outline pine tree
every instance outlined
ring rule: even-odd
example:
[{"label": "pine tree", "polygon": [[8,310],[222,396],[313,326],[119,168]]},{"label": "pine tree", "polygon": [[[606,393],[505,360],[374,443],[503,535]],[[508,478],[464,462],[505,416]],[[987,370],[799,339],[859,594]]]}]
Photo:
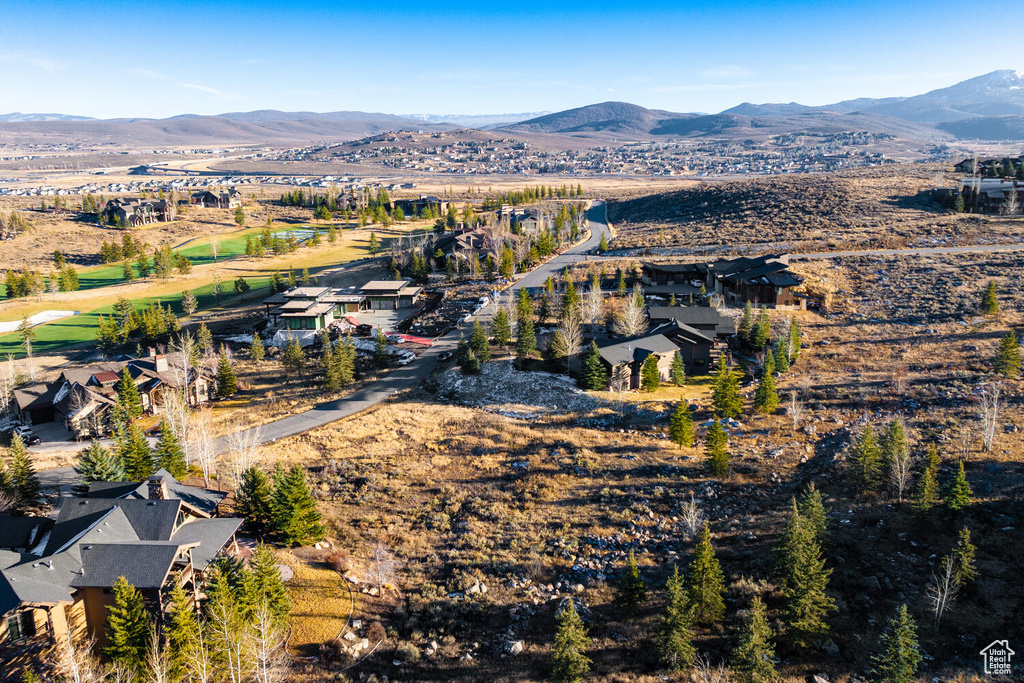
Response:
[{"label": "pine tree", "polygon": [[773,353],[776,373],[784,374],[790,370],[790,338],[788,334],[781,334],[777,337]]},{"label": "pine tree", "polygon": [[981,312],[983,315],[994,316],[998,315],[1000,311],[995,282],[990,280],[983,293],[981,303]]},{"label": "pine tree", "polygon": [[922,514],[928,513],[940,500],[938,475],[941,464],[941,459],[939,455],[937,445],[933,442],[928,445],[925,456],[925,465],[918,483],[916,497],[914,506],[917,511]]},{"label": "pine tree", "polygon": [[693,633],[689,606],[687,602],[685,585],[679,574],[678,565],[675,565],[666,585],[666,605],[658,628],[659,650],[663,662],[674,670],[686,669],[692,665],[696,657],[696,650],[692,643]]},{"label": "pine tree", "polygon": [[378,325],[374,337],[374,351],[373,356],[376,367],[380,369],[388,369],[389,363],[388,342],[381,326]]},{"label": "pine tree", "polygon": [[917,679],[917,672],[922,659],[920,654],[916,631],[916,625],[904,603],[898,609],[879,641],[880,652],[872,658],[871,683],[914,683]]},{"label": "pine tree", "polygon": [[238,487],[235,493],[235,514],[244,519],[247,525],[259,535],[266,533],[273,527],[273,489],[267,476],[263,471],[254,466],[243,471]]},{"label": "pine tree", "polygon": [[778,406],[779,400],[775,383],[774,375],[775,369],[774,357],[772,353],[766,353],[761,375],[755,392],[754,401],[754,408],[759,411],[765,414],[770,414],[774,413]]},{"label": "pine tree", "polygon": [[198,350],[201,355],[205,355],[213,351],[213,345],[212,334],[204,322],[202,322],[196,332],[196,345]]},{"label": "pine tree", "polygon": [[153,473],[153,460],[151,448],[147,439],[139,426],[133,423],[129,425],[115,436],[117,451],[126,481],[143,481]]},{"label": "pine tree", "polygon": [[517,335],[516,358],[519,369],[524,369],[526,361],[533,353],[536,349],[536,337],[531,313],[530,317],[520,318],[517,325]]},{"label": "pine tree", "polygon": [[646,358],[641,367],[640,380],[641,390],[647,392],[654,392],[660,387],[661,381],[661,376],[658,364],[658,356],[652,353]]},{"label": "pine tree", "polygon": [[953,550],[952,555],[956,565],[956,582],[959,588],[976,580],[977,572],[975,564],[976,548],[971,540],[969,527],[964,526],[959,533],[957,546]]},{"label": "pine tree", "polygon": [[947,507],[951,510],[958,511],[970,506],[972,491],[966,477],[963,462],[959,461],[956,473],[947,488],[944,497]]},{"label": "pine tree", "polygon": [[795,364],[799,357],[802,335],[798,324],[795,317],[790,320],[789,337],[790,365]]},{"label": "pine tree", "polygon": [[463,374],[470,375],[480,374],[481,366],[479,358],[472,348],[469,348],[466,354],[465,361],[461,367]]},{"label": "pine tree", "polygon": [[599,350],[596,343],[592,341],[585,361],[582,380],[583,388],[593,391],[602,391],[607,387],[608,377],[607,372],[601,359]]},{"label": "pine tree", "polygon": [[769,683],[778,679],[778,674],[772,661],[774,656],[773,634],[767,619],[764,604],[759,596],[753,596],[750,607],[741,627],[738,646],[733,653],[733,670],[737,672],[740,683]]},{"label": "pine tree", "polygon": [[712,398],[716,418],[737,418],[742,414],[743,402],[739,392],[739,382],[735,375],[728,367],[724,355],[719,357],[719,364],[714,383]]},{"label": "pine tree", "polygon": [[166,419],[162,419],[160,425],[160,435],[155,448],[154,459],[156,469],[164,469],[176,479],[180,480],[187,476],[187,466],[184,451],[175,433]]},{"label": "pine tree", "polygon": [[185,677],[187,655],[200,629],[200,624],[192,600],[182,587],[180,581],[176,581],[169,594],[170,602],[169,614],[164,630],[171,675],[174,680],[181,680]]},{"label": "pine tree", "polygon": [[289,545],[305,545],[323,540],[326,530],[321,521],[321,516],[317,509],[316,502],[309,491],[304,470],[296,464],[286,475],[282,471],[275,478],[274,494],[272,510],[275,528],[280,535],[282,543]]},{"label": "pine tree", "polygon": [[689,448],[693,446],[694,434],[694,426],[687,402],[681,399],[676,405],[670,417],[669,433],[669,437],[671,441],[681,447]]},{"label": "pine tree", "polygon": [[478,318],[474,320],[473,331],[470,340],[470,345],[475,355],[482,363],[490,361],[490,344],[486,333]]},{"label": "pine tree", "polygon": [[705,466],[711,476],[722,478],[728,476],[730,465],[730,456],[727,449],[728,441],[728,436],[720,422],[716,419],[709,428],[705,440]]},{"label": "pine tree", "polygon": [[695,550],[694,558],[689,568],[689,585],[687,591],[687,603],[689,604],[693,621],[698,624],[713,624],[724,616],[723,585],[724,578],[718,561],[715,556],[708,524],[705,522]]},{"label": "pine tree", "polygon": [[265,349],[259,333],[254,331],[249,349],[250,359],[255,363],[261,363],[265,358]]},{"label": "pine tree", "polygon": [[557,619],[558,627],[551,655],[552,663],[552,680],[558,683],[577,683],[583,680],[589,672],[591,661],[586,655],[590,642],[587,632],[575,608],[573,600],[569,597]]},{"label": "pine tree", "polygon": [[835,609],[834,601],[824,593],[832,571],[825,568],[820,546],[816,539],[813,527],[801,514],[794,498],[792,515],[777,552],[777,560],[783,577],[783,593],[787,602],[783,618],[793,643],[798,647],[809,647],[824,638],[829,629],[823,618]]},{"label": "pine tree", "polygon": [[861,493],[875,489],[878,485],[881,472],[881,455],[870,424],[866,422],[863,430],[852,446],[848,460],[848,472],[852,481]]},{"label": "pine tree", "polygon": [[757,350],[762,350],[769,344],[771,328],[769,315],[766,308],[761,308],[757,320],[751,330],[750,337],[750,346]]},{"label": "pine tree", "polygon": [[139,390],[126,365],[122,370],[118,380],[114,387],[117,394],[117,402],[131,419],[135,419],[142,415],[143,411],[142,400]]},{"label": "pine tree", "polygon": [[116,579],[112,587],[113,603],[107,606],[106,611],[105,634],[109,643],[102,652],[111,660],[136,670],[141,669],[145,664],[150,638],[149,615],[145,607],[142,594],[122,576]]},{"label": "pine tree", "polygon": [[266,604],[271,614],[279,625],[284,625],[292,609],[288,593],[280,573],[279,562],[270,546],[259,542],[249,562],[248,572],[244,585],[247,595],[246,603],[256,606]]},{"label": "pine tree", "polygon": [[685,364],[681,352],[677,350],[674,355],[672,364],[670,370],[670,378],[673,384],[678,387],[686,386],[686,377]]},{"label": "pine tree", "polygon": [[290,335],[282,356],[282,363],[284,367],[294,373],[298,373],[305,368],[306,361],[305,354],[297,338]]},{"label": "pine tree", "polygon": [[616,589],[615,602],[622,607],[631,610],[646,602],[646,584],[641,576],[633,551],[631,550],[628,558],[626,567]]},{"label": "pine tree", "polygon": [[807,524],[816,542],[823,546],[828,538],[828,527],[827,518],[828,512],[823,503],[821,494],[812,481],[799,500],[798,507],[801,517]]},{"label": "pine tree", "polygon": [[491,334],[496,344],[503,348],[508,347],[511,343],[512,336],[511,323],[508,313],[504,307],[500,306],[497,310],[492,321]]},{"label": "pine tree", "polygon": [[747,345],[751,344],[752,333],[755,323],[751,301],[747,301],[744,307],[744,311],[739,323],[737,330],[737,334],[740,340]]},{"label": "pine tree", "polygon": [[105,481],[112,482],[123,481],[124,475],[120,461],[110,451],[94,440],[88,448],[82,451],[78,463],[74,468],[79,477],[80,481],[73,489],[76,495],[85,496],[89,488],[89,483],[96,481]]},{"label": "pine tree", "polygon": [[371,255],[376,255],[380,250],[380,243],[375,233],[371,232],[369,239],[368,248]]},{"label": "pine tree", "polygon": [[335,362],[338,367],[338,378],[343,387],[352,383],[355,379],[355,363],[357,356],[357,351],[350,334],[345,337],[338,345],[335,354]]},{"label": "pine tree", "polygon": [[237,392],[237,380],[231,363],[227,356],[226,351],[222,348],[219,359],[216,378],[217,382],[217,395],[221,397],[229,397]]},{"label": "pine tree", "polygon": [[15,433],[12,438],[12,442],[8,452],[9,462],[6,474],[7,489],[12,493],[17,500],[17,507],[26,507],[35,505],[39,496],[40,486],[34,465],[20,435]]},{"label": "pine tree", "polygon": [[1021,350],[1018,340],[1014,332],[1011,331],[1001,338],[993,364],[993,370],[998,374],[1010,379],[1015,379],[1020,373],[1022,361]]}]

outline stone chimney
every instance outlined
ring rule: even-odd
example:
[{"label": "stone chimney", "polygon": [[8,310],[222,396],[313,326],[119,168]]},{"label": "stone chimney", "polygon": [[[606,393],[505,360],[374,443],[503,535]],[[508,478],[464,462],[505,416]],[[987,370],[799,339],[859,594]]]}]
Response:
[{"label": "stone chimney", "polygon": [[155,369],[157,373],[162,373],[168,371],[168,362],[165,354],[161,354],[154,356]]},{"label": "stone chimney", "polygon": [[168,499],[168,492],[164,475],[152,475],[147,478],[148,492],[148,498],[151,500],[164,500]]}]

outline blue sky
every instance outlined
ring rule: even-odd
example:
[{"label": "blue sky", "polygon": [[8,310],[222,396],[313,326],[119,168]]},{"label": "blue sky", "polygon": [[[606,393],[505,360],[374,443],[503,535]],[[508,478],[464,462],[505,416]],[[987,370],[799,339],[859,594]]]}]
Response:
[{"label": "blue sky", "polygon": [[995,36],[990,12],[983,21],[967,21],[964,4],[938,1],[777,2],[654,0],[641,4],[602,1],[410,3],[240,1],[4,0],[0,2],[0,112],[56,112],[101,117],[164,117],[185,113],[208,114],[259,109],[457,114],[551,111],[615,99],[666,110],[716,112],[744,101],[795,101],[814,105],[863,96],[913,95],[997,69],[1024,69],[1024,52],[1018,46],[1024,22],[1019,12],[1003,12]]}]

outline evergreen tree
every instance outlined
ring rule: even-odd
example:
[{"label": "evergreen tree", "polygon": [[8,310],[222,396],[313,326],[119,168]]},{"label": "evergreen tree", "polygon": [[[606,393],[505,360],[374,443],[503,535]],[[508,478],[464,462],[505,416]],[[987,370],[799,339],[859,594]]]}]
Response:
[{"label": "evergreen tree", "polygon": [[74,468],[79,477],[80,481],[73,489],[77,496],[85,496],[88,491],[89,483],[96,481],[107,481],[112,482],[123,481],[124,475],[120,461],[110,451],[102,446],[99,442],[94,440],[88,448],[82,451],[78,463]]},{"label": "evergreen tree", "polygon": [[879,445],[881,465],[882,484],[883,488],[887,482],[886,477],[892,470],[894,463],[900,462],[908,456],[909,446],[902,418],[896,417],[889,422],[879,441]]},{"label": "evergreen tree", "polygon": [[735,375],[728,367],[724,354],[719,359],[718,369],[715,378],[712,399],[716,418],[737,418],[742,414],[743,402],[739,392],[739,382]]},{"label": "evergreen tree", "polygon": [[536,337],[531,313],[530,317],[520,318],[517,325],[517,335],[516,356],[517,364],[520,369],[524,369],[526,360],[531,356],[536,349]]},{"label": "evergreen tree", "polygon": [[273,526],[273,489],[267,476],[262,470],[254,466],[243,471],[238,487],[235,493],[235,514],[243,518],[248,526],[260,536],[268,532]]},{"label": "evergreen tree", "polygon": [[154,472],[152,451],[148,441],[139,426],[135,424],[129,424],[115,435],[115,441],[117,452],[126,481],[143,481]]},{"label": "evergreen tree", "polygon": [[660,387],[661,381],[661,377],[660,370],[658,366],[658,358],[654,353],[647,356],[641,368],[640,379],[641,390],[647,392],[654,392]]},{"label": "evergreen tree", "polygon": [[117,403],[129,418],[134,419],[142,415],[143,411],[142,400],[138,387],[126,366],[122,370],[118,380],[114,387],[117,395]]},{"label": "evergreen tree", "polygon": [[200,629],[200,624],[195,611],[192,600],[182,587],[180,581],[176,581],[169,594],[170,602],[169,615],[164,629],[164,633],[172,680],[182,680],[185,676],[187,655]]},{"label": "evergreen tree", "polygon": [[947,507],[951,510],[958,511],[970,506],[972,491],[966,478],[963,462],[959,461],[956,473],[947,488],[944,497]]},{"label": "evergreen tree", "polygon": [[184,451],[176,435],[167,420],[163,419],[160,424],[160,434],[153,457],[156,469],[163,469],[170,473],[174,478],[180,480],[187,476],[187,468]]},{"label": "evergreen tree", "polygon": [[587,632],[575,608],[573,600],[569,597],[557,619],[558,627],[551,655],[552,663],[552,680],[558,683],[578,683],[583,680],[589,672],[591,661],[586,655],[590,642]]},{"label": "evergreen tree", "polygon": [[237,392],[237,380],[231,363],[227,356],[226,351],[222,348],[219,359],[216,378],[217,384],[217,395],[220,397],[229,397]]},{"label": "evergreen tree", "polygon": [[719,420],[715,420],[709,428],[705,440],[705,448],[706,468],[711,476],[722,478],[728,476],[730,464],[730,457],[727,449],[728,437]]},{"label": "evergreen tree", "polygon": [[255,606],[266,604],[270,613],[279,625],[284,625],[292,609],[288,593],[280,573],[279,562],[270,546],[259,542],[249,562],[249,567],[243,584],[247,595],[246,603]]},{"label": "evergreen tree", "polygon": [[607,387],[608,375],[600,356],[596,342],[592,342],[589,349],[584,365],[582,381],[583,388],[593,391],[602,391]]},{"label": "evergreen tree", "polygon": [[497,310],[492,321],[491,334],[496,344],[503,348],[507,348],[511,343],[512,336],[511,323],[508,313],[504,307],[500,306]]},{"label": "evergreen tree", "polygon": [[775,368],[776,372],[783,374],[787,373],[790,368],[790,360],[791,355],[790,348],[790,338],[788,334],[780,334],[776,340],[775,346],[773,351]]},{"label": "evergreen tree", "polygon": [[802,648],[811,646],[825,637],[829,629],[823,618],[835,609],[834,601],[824,593],[832,571],[825,568],[820,546],[816,539],[813,527],[801,514],[794,498],[792,515],[777,552],[778,564],[782,571],[784,596],[787,602],[783,617],[794,645]]},{"label": "evergreen tree", "polygon": [[881,474],[881,455],[870,424],[866,422],[863,430],[852,446],[848,460],[848,473],[852,481],[861,493],[874,489],[878,486]]},{"label": "evergreen tree", "polygon": [[606,233],[602,233],[601,238],[598,249],[598,253],[602,254],[608,250],[609,246]]},{"label": "evergreen tree", "polygon": [[932,442],[928,446],[925,456],[925,465],[918,483],[915,504],[915,509],[922,514],[928,513],[932,508],[940,502],[938,474],[941,465],[941,461],[936,443]]},{"label": "evergreen tree", "polygon": [[996,285],[994,281],[989,281],[983,293],[981,303],[981,313],[984,315],[995,316],[999,314],[1000,310],[999,304],[997,296]]},{"label": "evergreen tree", "polygon": [[909,614],[906,605],[902,604],[898,609],[879,641],[880,652],[872,658],[871,683],[914,683],[917,679],[917,672],[922,659],[917,638],[915,622]]},{"label": "evergreen tree", "polygon": [[297,338],[290,335],[282,356],[282,363],[284,367],[294,373],[298,373],[305,368],[306,360],[305,354]]},{"label": "evergreen tree", "polygon": [[282,543],[286,545],[306,545],[323,540],[326,530],[321,521],[321,516],[317,509],[316,502],[309,490],[303,469],[295,464],[287,474],[281,473],[275,477],[272,509],[275,528],[280,535]]},{"label": "evergreen tree", "polygon": [[125,665],[131,669],[140,670],[145,664],[151,636],[148,612],[145,607],[142,594],[122,576],[116,579],[112,587],[113,603],[107,606],[106,611],[105,634],[109,643],[103,650],[104,654],[114,662]]},{"label": "evergreen tree", "polygon": [[687,603],[689,604],[693,621],[698,624],[713,624],[724,616],[723,585],[724,578],[718,561],[715,556],[708,524],[705,522],[695,550],[694,558],[690,566],[689,575],[689,585],[687,591]]},{"label": "evergreen tree", "polygon": [[689,606],[687,602],[685,585],[679,574],[678,565],[675,565],[666,585],[666,605],[658,629],[659,649],[662,661],[675,671],[690,667],[696,658],[696,650],[692,643],[693,635]]},{"label": "evergreen tree", "polygon": [[212,335],[209,329],[204,322],[202,322],[196,332],[196,347],[201,355],[205,355],[213,351],[213,344]]},{"label": "evergreen tree", "polygon": [[374,361],[377,368],[384,369],[388,368],[389,364],[389,357],[387,339],[382,328],[378,324],[374,338]]},{"label": "evergreen tree", "polygon": [[254,363],[261,363],[265,358],[265,349],[259,333],[254,331],[251,343],[249,348],[250,358]]},{"label": "evergreen tree", "polygon": [[1001,340],[997,350],[993,365],[993,370],[998,374],[1010,379],[1014,379],[1018,377],[1020,373],[1022,361],[1021,350],[1018,340],[1014,332],[1010,330]]},{"label": "evergreen tree", "polygon": [[198,309],[198,301],[192,290],[186,290],[182,292],[181,299],[181,304],[183,312],[187,315],[191,315]]},{"label": "evergreen tree", "polygon": [[959,533],[958,542],[952,553],[956,567],[956,584],[961,587],[976,580],[977,572],[975,564],[976,548],[971,540],[969,527],[963,526]]},{"label": "evergreen tree", "polygon": [[798,359],[800,353],[800,349],[802,334],[794,316],[790,321],[789,334],[789,345],[790,357],[789,361],[790,365],[794,364]]},{"label": "evergreen tree", "polygon": [[770,334],[771,330],[770,319],[766,308],[761,308],[757,320],[752,328],[750,335],[750,346],[757,350],[763,350],[770,342]]},{"label": "evergreen tree", "polygon": [[754,408],[759,411],[766,414],[770,414],[774,413],[778,406],[779,400],[775,383],[774,375],[775,369],[774,357],[772,353],[766,353],[761,375],[755,392],[754,401]]},{"label": "evergreen tree", "polygon": [[463,374],[470,375],[480,374],[481,368],[481,364],[479,358],[472,348],[469,348],[466,354],[465,361],[461,367]]},{"label": "evergreen tree", "polygon": [[678,387],[684,386],[686,382],[685,364],[681,352],[677,350],[674,355],[672,364],[670,370],[670,378],[673,384]]},{"label": "evergreen tree", "polygon": [[478,318],[474,320],[473,331],[470,340],[470,345],[476,357],[482,362],[488,362],[490,359],[490,344],[486,333]]},{"label": "evergreen tree", "polygon": [[807,524],[816,542],[820,545],[824,546],[828,538],[828,529],[827,516],[828,512],[823,503],[820,491],[819,492],[812,481],[799,500],[798,507],[801,517]]},{"label": "evergreen tree", "polygon": [[371,232],[369,239],[368,248],[371,255],[376,255],[380,250],[380,243],[375,233]]},{"label": "evergreen tree", "polygon": [[774,656],[773,634],[767,619],[764,604],[759,596],[754,596],[741,628],[738,645],[733,654],[733,669],[738,675],[740,683],[769,683],[778,679],[778,674],[772,661]]},{"label": "evergreen tree", "polygon": [[752,333],[755,323],[751,301],[747,301],[744,307],[744,311],[737,329],[737,334],[740,340],[747,345],[751,344]]},{"label": "evergreen tree", "polygon": [[669,435],[671,441],[681,447],[689,448],[693,446],[694,434],[694,426],[687,402],[681,399],[676,405],[670,418]]},{"label": "evergreen tree", "polygon": [[633,551],[631,550],[627,561],[627,565],[620,579],[616,589],[615,602],[629,611],[646,602],[646,584],[641,576]]},{"label": "evergreen tree", "polygon": [[357,351],[350,334],[346,336],[337,347],[335,354],[335,362],[338,367],[338,375],[340,383],[344,386],[351,384],[355,379],[355,364],[357,356]]},{"label": "evergreen tree", "polygon": [[9,462],[6,473],[6,488],[16,499],[18,507],[26,507],[35,505],[39,496],[40,486],[34,465],[20,435],[15,433],[12,438],[12,442],[8,452]]}]

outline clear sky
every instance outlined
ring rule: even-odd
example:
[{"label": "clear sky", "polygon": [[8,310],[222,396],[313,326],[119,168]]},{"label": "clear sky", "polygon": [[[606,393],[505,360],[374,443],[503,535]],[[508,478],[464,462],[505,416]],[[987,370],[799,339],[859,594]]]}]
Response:
[{"label": "clear sky", "polygon": [[268,109],[323,111],[356,110],[393,113],[478,114],[554,111],[612,99],[673,111],[716,112],[744,101],[824,104],[850,98],[917,94],[997,69],[1024,69],[1024,50],[1019,47],[1024,15],[1014,9],[983,7],[982,18],[970,19],[971,10],[961,2],[902,0],[750,2],[743,0],[651,0],[643,3],[565,0],[557,2],[407,2],[227,0],[0,0],[0,112],[54,112],[100,117],[160,117]]}]

